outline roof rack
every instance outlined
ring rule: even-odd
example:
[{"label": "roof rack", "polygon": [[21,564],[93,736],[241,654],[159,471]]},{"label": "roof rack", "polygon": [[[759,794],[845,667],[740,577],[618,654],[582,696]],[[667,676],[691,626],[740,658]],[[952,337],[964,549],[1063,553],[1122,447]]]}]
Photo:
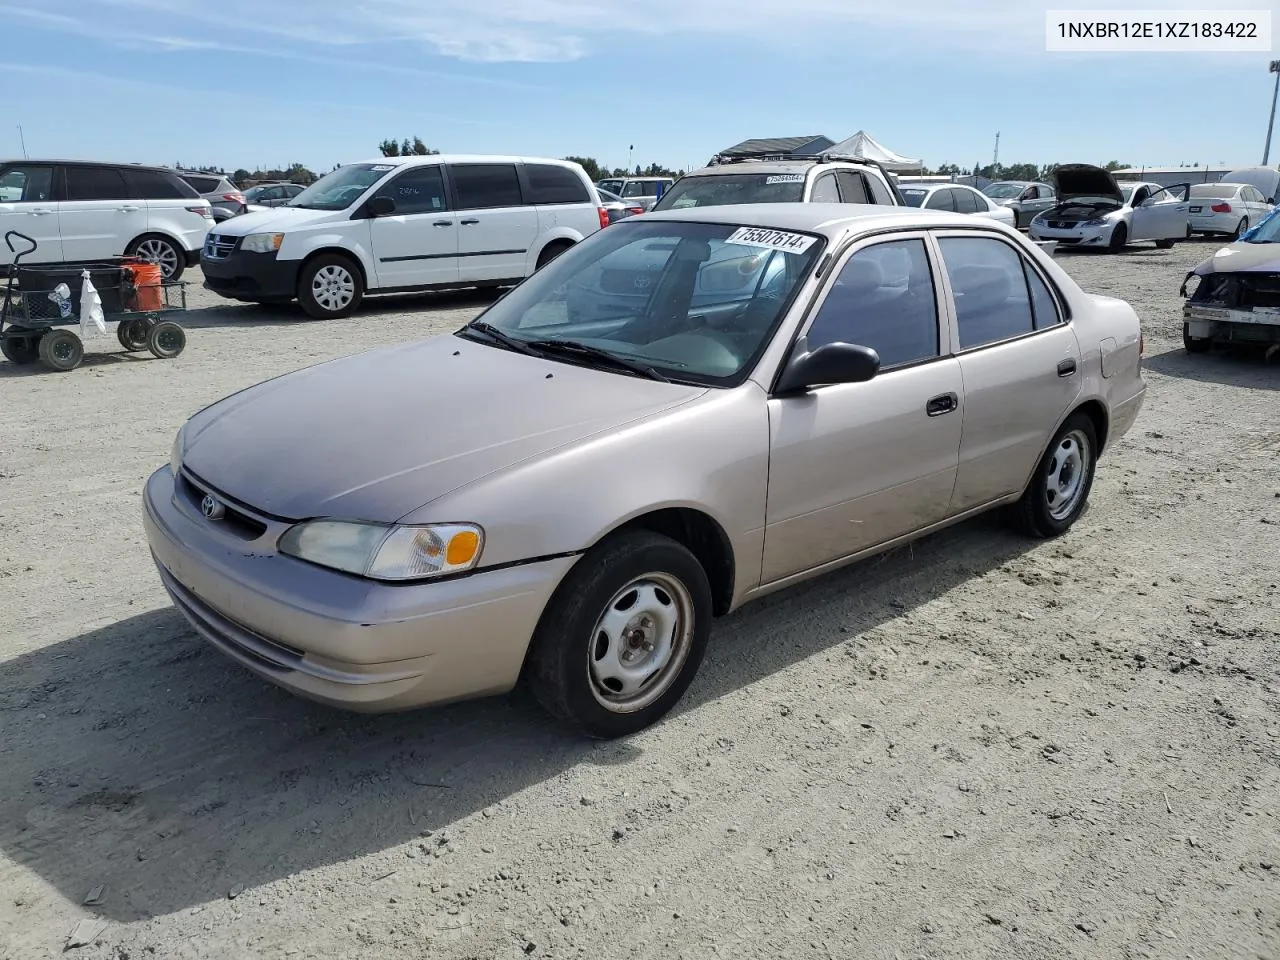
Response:
[{"label": "roof rack", "polygon": [[880,167],[878,161],[858,156],[825,152],[811,155],[773,152],[758,152],[727,155],[718,154],[711,159],[709,166],[748,161],[799,161],[821,163],[836,161],[849,162]]}]

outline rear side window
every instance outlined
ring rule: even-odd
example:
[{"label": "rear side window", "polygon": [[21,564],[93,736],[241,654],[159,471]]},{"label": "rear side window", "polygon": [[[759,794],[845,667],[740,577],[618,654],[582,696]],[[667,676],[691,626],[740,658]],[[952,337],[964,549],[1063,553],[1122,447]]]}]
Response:
[{"label": "rear side window", "polygon": [[978,212],[979,208],[975,201],[975,196],[966,190],[953,189],[951,190],[957,212],[966,213],[973,213]]},{"label": "rear side window", "polygon": [[[409,169],[380,187],[376,195],[390,197],[396,204],[396,215],[408,215],[443,211],[447,209],[443,177],[439,166],[429,165]],[[279,188],[279,196],[283,196],[283,188]]]},{"label": "rear side window", "polygon": [[457,196],[459,209],[478,209],[520,206],[524,203],[515,166],[510,164],[461,164],[452,166],[450,170]]},{"label": "rear side window", "polygon": [[884,205],[896,205],[894,199],[887,186],[877,176],[869,176],[864,178],[869,184],[872,197],[874,203]]},{"label": "rear side window", "polygon": [[218,189],[221,178],[185,175],[181,178],[192,186],[198,193],[209,193]]},{"label": "rear side window", "polygon": [[1002,341],[1031,332],[1035,328],[1023,259],[1012,247],[998,240],[974,237],[946,237],[938,241],[952,288],[961,349],[968,349]]},{"label": "rear side window", "polygon": [[190,195],[181,189],[182,180],[155,170],[137,169],[125,169],[123,173],[133,198],[153,200],[172,199],[182,199],[194,195],[194,189]]},{"label": "rear side window", "polygon": [[927,209],[950,211],[955,210],[952,193],[949,189],[938,189],[929,198],[925,205]]},{"label": "rear side window", "polygon": [[0,176],[0,202],[46,202],[52,199],[53,170],[52,166],[31,166],[24,165],[7,168]]},{"label": "rear side window", "polygon": [[840,171],[837,175],[840,189],[841,199],[846,203],[868,204],[873,202],[869,197],[865,178],[861,174],[851,171]]},{"label": "rear side window", "polygon": [[66,180],[67,200],[74,201],[115,200],[131,199],[130,192],[119,169],[107,167],[88,167],[72,166],[66,168]]},{"label": "rear side window", "polygon": [[579,175],[572,169],[555,165],[541,164],[525,164],[524,168],[529,194],[528,202],[537,205],[583,203],[591,202],[586,186]]}]

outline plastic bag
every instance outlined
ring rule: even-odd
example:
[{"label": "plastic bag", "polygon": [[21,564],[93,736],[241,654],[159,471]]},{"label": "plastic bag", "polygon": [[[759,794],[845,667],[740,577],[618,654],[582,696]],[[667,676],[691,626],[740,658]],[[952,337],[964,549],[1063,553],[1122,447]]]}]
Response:
[{"label": "plastic bag", "polygon": [[92,283],[88,269],[82,271],[83,284],[80,301],[81,305],[80,314],[81,338],[86,339],[93,334],[95,327],[97,333],[106,334],[105,318],[100,295]]},{"label": "plastic bag", "polygon": [[65,319],[70,316],[72,307],[70,296],[70,287],[65,283],[60,283],[53,291],[48,294],[48,299],[57,306],[60,318]]}]

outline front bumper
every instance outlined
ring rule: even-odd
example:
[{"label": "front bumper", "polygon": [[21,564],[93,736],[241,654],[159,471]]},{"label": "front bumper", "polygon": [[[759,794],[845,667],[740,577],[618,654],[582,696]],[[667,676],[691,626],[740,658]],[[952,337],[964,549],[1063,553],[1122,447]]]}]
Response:
[{"label": "front bumper", "polygon": [[1110,223],[1094,227],[1087,227],[1080,225],[1059,228],[1050,226],[1043,222],[1037,222],[1033,220],[1028,229],[1028,236],[1034,240],[1052,240],[1066,246],[1095,247],[1104,247],[1108,245],[1115,225]]},{"label": "front bumper", "polygon": [[1192,338],[1247,343],[1280,343],[1280,308],[1255,307],[1251,310],[1245,310],[1186,304],[1183,311],[1186,334]]},{"label": "front bumper", "polygon": [[237,300],[290,299],[296,296],[300,261],[281,260],[271,254],[246,253],[237,249],[220,259],[213,259],[203,253],[198,255],[206,286],[218,295]]},{"label": "front bumper", "polygon": [[144,526],[161,579],[175,606],[205,640],[250,670],[293,693],[334,706],[366,713],[403,710],[507,692],[516,684],[533,631],[550,597],[577,557],[557,558],[426,584],[380,584],[320,568],[277,553],[273,542],[287,525],[269,520],[259,538],[204,518],[166,465],[151,475],[144,489]]}]

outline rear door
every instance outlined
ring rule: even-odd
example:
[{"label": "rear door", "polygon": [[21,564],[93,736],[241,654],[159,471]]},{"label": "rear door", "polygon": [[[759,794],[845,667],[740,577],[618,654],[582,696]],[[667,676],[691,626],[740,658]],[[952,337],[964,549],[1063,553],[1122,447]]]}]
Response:
[{"label": "rear door", "polygon": [[455,208],[458,213],[458,249],[460,280],[464,282],[522,279],[532,271],[529,254],[538,233],[538,211],[524,200],[516,167],[514,163],[465,163],[448,165]]},{"label": "rear door", "polygon": [[371,238],[379,289],[458,282],[458,215],[450,210],[442,167],[438,163],[408,167],[383,184],[374,197],[388,197],[396,204],[392,215],[374,218],[371,223]]},{"label": "rear door", "polygon": [[71,261],[98,259],[121,255],[132,240],[147,232],[149,212],[145,201],[134,198],[120,168],[103,165],[66,165],[62,170],[65,181],[64,199],[59,206],[59,222],[64,259]]},{"label": "rear door", "polygon": [[54,191],[56,167],[47,164],[13,163],[0,169],[0,266],[8,266],[14,258],[30,248],[30,244],[16,237],[9,238],[15,247],[12,251],[4,238],[8,232],[15,231],[36,242],[36,249],[22,258],[26,262],[56,262],[63,259],[56,199]]},{"label": "rear door", "polygon": [[954,320],[951,348],[957,356],[964,384],[963,439],[950,514],[959,514],[1023,489],[1051,436],[1082,390],[1081,349],[1050,284],[1012,242],[992,235],[940,230],[935,232],[945,271]]}]

